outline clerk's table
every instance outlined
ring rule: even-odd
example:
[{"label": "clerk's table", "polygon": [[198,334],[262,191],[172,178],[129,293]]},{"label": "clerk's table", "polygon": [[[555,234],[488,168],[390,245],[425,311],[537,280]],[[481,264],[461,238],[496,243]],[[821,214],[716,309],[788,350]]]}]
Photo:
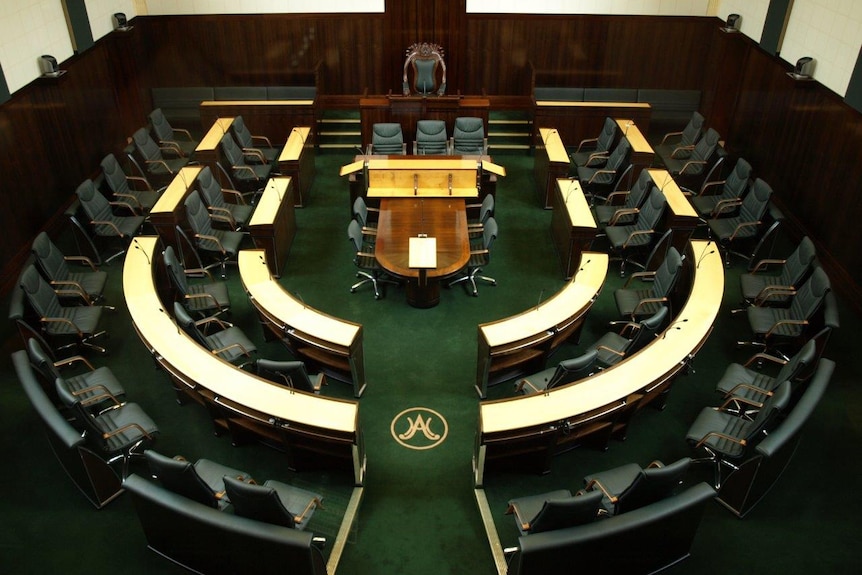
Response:
[{"label": "clerk's table", "polygon": [[[422,308],[433,307],[439,303],[440,281],[456,273],[466,265],[470,257],[470,249],[465,202],[464,198],[452,197],[434,198],[410,197],[406,198],[381,198],[375,248],[375,256],[380,266],[390,274],[406,280],[408,304]],[[413,261],[414,267],[410,267],[410,238],[436,239],[436,267],[428,269],[422,261]],[[419,242],[429,244],[433,242]]]}]

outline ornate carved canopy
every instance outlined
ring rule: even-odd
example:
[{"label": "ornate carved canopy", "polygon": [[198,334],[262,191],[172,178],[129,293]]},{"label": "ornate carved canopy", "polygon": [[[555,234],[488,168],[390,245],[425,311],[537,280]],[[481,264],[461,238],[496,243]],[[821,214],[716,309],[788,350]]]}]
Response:
[{"label": "ornate carved canopy", "polygon": [[[422,42],[411,45],[406,51],[406,57],[403,70],[403,95],[413,94],[428,95],[433,94],[444,95],[446,88],[446,67],[444,59],[444,51],[442,47],[434,43]],[[409,70],[413,71],[412,84],[408,79]],[[438,80],[438,69],[442,72],[442,77]]]}]

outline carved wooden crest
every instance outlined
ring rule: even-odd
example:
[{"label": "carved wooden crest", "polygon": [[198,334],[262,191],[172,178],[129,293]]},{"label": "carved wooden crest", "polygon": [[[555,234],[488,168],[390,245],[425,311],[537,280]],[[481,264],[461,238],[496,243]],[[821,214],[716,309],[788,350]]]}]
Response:
[{"label": "carved wooden crest", "polygon": [[[446,68],[443,48],[436,43],[420,42],[412,44],[406,51],[406,57],[403,70],[403,94],[408,95],[412,93],[425,95],[434,94],[441,95],[445,94],[446,84]],[[408,79],[408,73],[412,69],[413,73],[412,84]],[[442,70],[442,78],[438,79],[438,69]]]}]

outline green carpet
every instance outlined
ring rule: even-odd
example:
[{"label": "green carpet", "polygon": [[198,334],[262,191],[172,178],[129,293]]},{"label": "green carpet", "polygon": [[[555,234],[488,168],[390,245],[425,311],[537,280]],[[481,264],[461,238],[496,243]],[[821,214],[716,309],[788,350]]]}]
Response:
[{"label": "green carpet", "polygon": [[[355,280],[346,228],[350,213],[347,183],[336,174],[349,155],[324,154],[317,157],[317,175],[308,204],[296,214],[299,229],[281,283],[312,307],[363,325],[368,388],[359,403],[368,461],[364,500],[337,573],[350,575],[471,573],[491,575],[495,570],[473,494],[471,462],[477,426],[478,400],[474,391],[478,324],[518,313],[555,293],[563,284],[549,234],[550,212],[540,209],[533,182],[531,156],[505,154],[496,158],[509,172],[498,184],[496,216],[501,229],[485,273],[498,279],[497,287],[479,284],[479,298],[470,297],[462,286],[442,290],[440,306],[420,311],[407,305],[403,288],[388,286],[385,298],[376,302],[368,285],[351,295],[347,289]],[[849,334],[855,333],[860,320],[842,306],[842,327],[832,338],[825,355],[839,362],[831,386],[811,421],[792,463],[771,492],[744,521],[715,504],[708,507],[689,560],[671,569],[669,573],[729,573],[741,570],[776,573],[855,572],[860,562],[856,544],[860,501],[853,478],[862,470],[855,453],[862,436],[862,397]],[[2,452],[9,465],[0,478],[4,499],[0,512],[0,555],[5,573],[85,572],[170,573],[183,571],[148,550],[127,495],[96,512],[76,490],[55,460],[12,370],[7,355],[23,345],[8,325],[3,332],[3,385],[0,389]],[[727,272],[725,302],[714,332],[694,362],[694,372],[677,380],[665,411],[647,410],[636,415],[625,442],[614,441],[605,453],[582,447],[554,458],[550,475],[488,473],[485,488],[503,547],[517,544],[517,531],[511,517],[503,514],[507,498],[555,489],[580,487],[582,476],[628,462],[671,461],[689,453],[684,434],[701,407],[719,402],[713,386],[729,361],[744,361],[752,352],[733,346],[747,331],[745,319],[728,314],[739,300],[737,279],[744,266],[737,260]],[[119,311],[106,317],[108,356],[92,358],[111,367],[126,387],[129,399],[140,404],[162,429],[155,448],[165,454],[204,457],[247,471],[260,480],[273,478],[310,487],[324,494],[327,508],[316,513],[309,528],[333,540],[350,493],[352,478],[339,474],[289,471],[283,454],[257,444],[232,447],[228,436],[215,437],[207,413],[197,405],[178,406],[168,378],[157,369],[131,327],[121,293],[122,262],[104,268],[110,273],[107,298]],[[440,413],[448,425],[448,435],[436,449],[408,450],[395,442],[389,427],[398,412],[418,405]],[[230,272],[232,320],[257,342],[260,356],[286,360],[290,354],[277,343],[266,343],[234,268]],[[581,341],[588,344],[606,331],[608,320],[617,319],[612,293],[623,281],[613,271],[587,320]],[[336,397],[352,398],[351,386],[332,380],[322,393]],[[550,364],[578,353],[577,345],[564,344]],[[512,385],[506,383],[489,390],[489,397],[508,397]],[[785,254],[790,242],[783,237],[775,252]],[[440,433],[443,423],[432,418],[427,426]],[[57,242],[72,246],[68,231]]]}]

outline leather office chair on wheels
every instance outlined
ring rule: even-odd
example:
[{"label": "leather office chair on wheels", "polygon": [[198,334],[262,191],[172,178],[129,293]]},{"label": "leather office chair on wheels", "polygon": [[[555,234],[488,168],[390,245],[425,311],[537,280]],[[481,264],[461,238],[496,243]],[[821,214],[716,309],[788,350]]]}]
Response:
[{"label": "leather office chair on wheels", "polygon": [[461,273],[464,274],[449,283],[449,287],[462,282],[469,283],[472,296],[478,296],[478,291],[476,281],[480,280],[496,287],[496,279],[481,274],[483,267],[490,263],[491,247],[498,234],[498,226],[495,219],[492,215],[486,221],[483,227],[481,236],[472,242],[470,256],[466,269]]},{"label": "leather office chair on wheels", "polygon": [[231,502],[226,494],[225,477],[244,483],[252,481],[252,477],[246,472],[231,468],[206,459],[199,459],[193,463],[179,456],[171,458],[149,449],[143,452],[152,474],[166,489],[209,507],[220,509],[226,508]]},{"label": "leather office chair on wheels", "polygon": [[380,299],[384,296],[379,286],[380,283],[398,284],[398,282],[386,276],[384,270],[379,266],[373,252],[373,244],[367,240],[367,234],[363,233],[362,227],[358,220],[354,219],[349,223],[347,232],[348,238],[355,251],[353,261],[357,268],[356,277],[362,279],[351,286],[350,292],[354,293],[358,288],[367,283],[372,283],[375,299]]},{"label": "leather office chair on wheels", "polygon": [[102,159],[100,164],[105,181],[116,199],[128,203],[142,214],[148,214],[161,195],[161,190],[156,191],[144,176],[131,176],[126,174],[113,154],[108,154]]},{"label": "leather office chair on wheels", "polygon": [[[246,229],[248,223],[251,218],[254,207],[246,204],[245,195],[236,190],[225,188],[217,181],[209,167],[205,166],[199,173],[196,179],[202,199],[206,204],[212,221],[216,222],[233,231],[242,231]],[[224,198],[225,193],[234,199],[232,203],[226,202]]]},{"label": "leather office chair on wheels", "polygon": [[[104,260],[107,263],[125,253],[126,246],[140,230],[145,220],[145,216],[138,214],[132,205],[126,202],[109,202],[96,188],[92,180],[86,179],[76,188],[76,194],[82,208],[87,217],[92,233],[99,237],[116,239],[123,246],[120,250]],[[129,215],[119,215],[114,212],[114,208],[126,208]]]},{"label": "leather office chair on wheels", "polygon": [[[163,258],[170,280],[177,291],[177,295],[190,313],[195,313],[202,317],[224,313],[230,310],[230,300],[226,282],[214,281],[207,270],[201,269],[186,269],[178,259],[172,246],[167,246],[164,251]],[[192,283],[188,280],[190,275],[204,276],[206,279]]]},{"label": "leather office chair on wheels", "polygon": [[242,116],[236,116],[231,124],[231,130],[243,152],[247,153],[246,158],[253,163],[261,163],[272,164],[279,155],[280,149],[273,146],[268,137],[260,135],[252,135],[246,124]]},{"label": "leather office chair on wheels", "polygon": [[206,267],[220,266],[222,279],[226,279],[226,267],[228,263],[235,264],[240,245],[244,237],[242,232],[215,229],[212,225],[209,213],[205,208],[198,194],[191,193],[185,198],[186,217],[193,233],[194,242],[192,247],[213,254],[217,259],[217,263]]},{"label": "leather office chair on wheels", "polygon": [[476,117],[457,117],[454,123],[452,143],[451,149],[453,154],[470,155],[483,155],[487,154],[487,141],[483,119]]},{"label": "leather office chair on wheels", "polygon": [[372,133],[371,154],[390,155],[402,155],[406,154],[406,143],[404,142],[402,128],[399,123],[374,123],[372,129]]},{"label": "leather office chair on wheels", "polygon": [[597,137],[585,139],[580,142],[575,152],[570,155],[570,160],[575,167],[588,167],[597,168],[605,165],[612,149],[617,142],[619,135],[619,127],[614,119],[607,117],[604,121],[601,131]]},{"label": "leather office chair on wheels", "polygon": [[672,132],[666,133],[659,144],[654,147],[654,151],[663,164],[667,158],[680,159],[680,160],[689,158],[692,150],[703,134],[704,118],[699,112],[695,111],[682,131]]},{"label": "leather office chair on wheels", "polygon": [[[212,316],[196,321],[188,313],[180,302],[173,302],[174,318],[179,326],[205,349],[227,361],[234,363],[240,360],[251,360],[252,354],[257,351],[256,347],[240,328],[229,323]],[[212,332],[210,326],[216,326]]]},{"label": "leather office chair on wheels", "polygon": [[442,120],[421,120],[417,121],[416,136],[413,146],[413,155],[445,155],[449,153],[449,142],[446,130],[446,123]]},{"label": "leather office chair on wheels", "polygon": [[165,116],[161,108],[155,108],[148,116],[150,126],[161,146],[179,150],[182,156],[192,156],[199,142],[194,140],[188,130],[181,128],[174,128]]},{"label": "leather office chair on wheels", "polygon": [[[75,293],[75,298],[92,303],[99,303],[103,298],[103,293],[108,273],[97,269],[89,258],[82,256],[65,256],[57,247],[45,232],[41,232],[34,241],[31,248],[37,264],[43,275],[55,290]],[[77,262],[89,266],[89,271],[77,272],[70,271],[68,262]]]}]

